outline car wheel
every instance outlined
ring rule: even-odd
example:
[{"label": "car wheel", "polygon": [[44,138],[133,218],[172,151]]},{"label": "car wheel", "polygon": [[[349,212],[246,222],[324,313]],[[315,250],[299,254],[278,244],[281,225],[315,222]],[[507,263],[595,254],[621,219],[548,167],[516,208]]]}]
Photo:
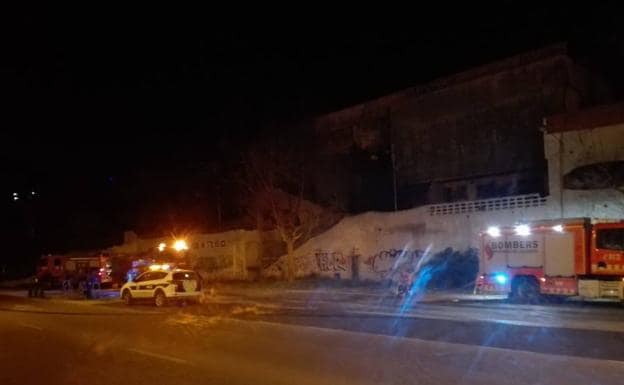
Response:
[{"label": "car wheel", "polygon": [[124,290],[123,294],[122,295],[122,299],[125,305],[131,305],[133,301],[132,298],[132,296],[129,290]]},{"label": "car wheel", "polygon": [[154,297],[154,303],[156,307],[161,307],[166,306],[167,302],[167,299],[165,295],[161,290],[157,291]]}]

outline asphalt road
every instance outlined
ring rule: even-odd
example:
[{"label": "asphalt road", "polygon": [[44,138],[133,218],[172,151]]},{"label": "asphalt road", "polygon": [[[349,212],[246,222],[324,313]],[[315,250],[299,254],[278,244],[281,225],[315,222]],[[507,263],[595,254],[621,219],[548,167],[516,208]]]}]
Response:
[{"label": "asphalt road", "polygon": [[293,384],[568,384],[572,383],[621,384],[624,377],[624,309],[618,306],[572,305],[514,305],[499,301],[441,301],[408,304],[390,303],[357,293],[329,293],[289,291],[278,295],[216,296],[206,305],[158,309],[148,305],[125,307],[116,300],[92,301],[47,300],[0,296],[0,384]]}]

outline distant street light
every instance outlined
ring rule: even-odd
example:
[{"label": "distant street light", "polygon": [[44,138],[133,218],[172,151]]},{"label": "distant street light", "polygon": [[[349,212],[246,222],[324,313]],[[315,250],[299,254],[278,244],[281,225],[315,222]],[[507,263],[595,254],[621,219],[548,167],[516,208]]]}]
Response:
[{"label": "distant street light", "polygon": [[176,240],[173,246],[174,249],[179,252],[180,251],[188,250],[188,246],[185,240]]},{"label": "distant street light", "polygon": [[160,243],[158,246],[158,248],[159,252],[163,252],[164,251],[166,247],[166,243]]}]

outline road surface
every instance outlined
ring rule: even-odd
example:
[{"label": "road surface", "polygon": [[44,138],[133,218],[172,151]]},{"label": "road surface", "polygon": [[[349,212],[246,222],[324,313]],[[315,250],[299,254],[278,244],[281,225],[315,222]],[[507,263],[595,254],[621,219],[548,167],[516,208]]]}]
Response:
[{"label": "road surface", "polygon": [[215,294],[205,305],[159,309],[146,305],[124,307],[118,300],[86,301],[55,299],[31,299],[0,295],[0,384],[7,384],[408,384],[621,384],[624,376],[624,309],[616,306],[547,305],[514,305],[499,301],[458,301],[454,299],[405,304],[389,302],[361,292],[335,291],[286,291],[263,293],[248,291],[249,295]]}]

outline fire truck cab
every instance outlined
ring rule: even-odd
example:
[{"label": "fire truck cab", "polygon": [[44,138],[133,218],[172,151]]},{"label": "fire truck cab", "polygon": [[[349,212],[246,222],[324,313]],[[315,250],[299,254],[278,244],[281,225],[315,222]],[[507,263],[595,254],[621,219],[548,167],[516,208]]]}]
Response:
[{"label": "fire truck cab", "polygon": [[477,279],[475,291],[482,294],[507,294],[512,298],[534,298],[542,295],[565,296],[570,297],[577,296],[587,300],[605,299],[624,300],[624,222],[592,222],[587,217],[561,220],[544,220],[507,227],[490,227],[480,234],[481,240],[480,271]]}]

